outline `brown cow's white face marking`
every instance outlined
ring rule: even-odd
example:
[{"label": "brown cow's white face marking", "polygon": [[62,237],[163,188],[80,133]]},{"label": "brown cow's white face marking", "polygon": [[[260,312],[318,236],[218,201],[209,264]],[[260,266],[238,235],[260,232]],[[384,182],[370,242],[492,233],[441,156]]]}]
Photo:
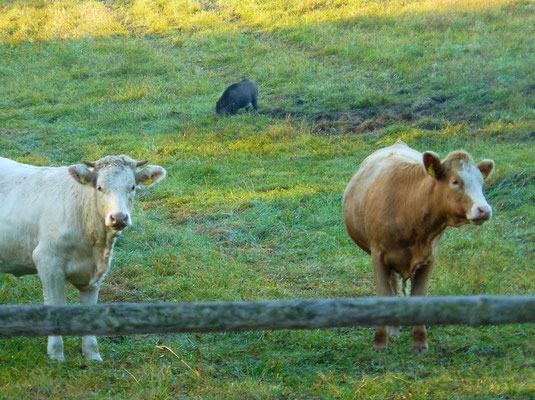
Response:
[{"label": "brown cow's white face marking", "polygon": [[462,151],[451,153],[443,162],[434,152],[424,152],[423,157],[423,163],[427,173],[437,180],[443,203],[442,207],[448,216],[451,225],[460,226],[469,223],[480,225],[492,217],[492,209],[486,200],[482,190],[484,181],[492,171],[495,163],[491,160],[484,160],[475,165],[468,154]]},{"label": "brown cow's white face marking", "polygon": [[459,179],[453,178],[451,183],[453,186],[461,189],[464,188],[465,196],[468,196],[472,202],[472,205],[467,212],[466,217],[472,224],[480,225],[491,218],[492,214],[492,209],[486,200],[482,190],[484,182],[483,176],[480,170],[473,164],[461,161],[462,168],[458,172]]},{"label": "brown cow's white face marking", "polygon": [[124,155],[122,156],[109,156],[94,162],[85,162],[92,170],[83,165],[76,165],[69,167],[69,171],[75,180],[84,185],[92,185],[95,192],[96,205],[97,211],[104,221],[106,227],[119,231],[132,224],[131,212],[137,186],[149,186],[162,180],[167,173],[161,166],[150,165],[139,171],[136,171],[137,167],[147,163],[136,161]]}]

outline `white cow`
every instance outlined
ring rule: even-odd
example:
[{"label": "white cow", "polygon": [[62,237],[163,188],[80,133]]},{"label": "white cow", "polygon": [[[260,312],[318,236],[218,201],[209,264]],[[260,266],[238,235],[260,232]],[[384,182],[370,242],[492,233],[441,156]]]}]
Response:
[{"label": "white cow", "polygon": [[[64,167],[39,167],[23,164],[0,157],[0,253],[0,271],[18,276],[38,273],[43,286],[45,305],[66,304],[64,285],[67,280],[80,291],[79,304],[96,304],[100,285],[110,265],[114,243],[124,228],[131,224],[131,212],[136,187],[151,185],[163,179],[167,173],[161,166],[149,165],[138,171],[148,161],[136,161],[124,155],[105,157],[95,162],[84,161],[85,166],[80,164]],[[96,338],[91,335],[82,338],[82,349],[86,358],[101,361]],[[64,360],[62,336],[49,336],[47,350],[51,359]]]}]

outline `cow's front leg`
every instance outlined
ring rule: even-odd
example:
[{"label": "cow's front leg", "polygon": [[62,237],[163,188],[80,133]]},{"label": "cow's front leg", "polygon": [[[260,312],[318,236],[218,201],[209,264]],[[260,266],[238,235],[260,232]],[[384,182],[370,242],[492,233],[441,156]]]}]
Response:
[{"label": "cow's front leg", "polygon": [[[432,259],[429,263],[421,266],[417,269],[413,278],[412,277],[411,292],[411,296],[427,296],[429,285],[432,270],[433,270],[434,261]],[[428,350],[426,327],[424,325],[412,326],[413,346],[413,351],[417,353]]]},{"label": "cow's front leg", "polygon": [[[82,351],[86,359],[100,361],[102,361],[98,348],[97,340],[94,335],[87,335],[82,337]],[[97,302],[100,285],[98,284],[88,289],[80,290],[79,296],[79,300],[80,304],[85,305],[95,305]]]},{"label": "cow's front leg", "polygon": [[[56,257],[49,255],[35,254],[34,258],[37,268],[38,274],[42,283],[43,288],[44,302],[45,305],[62,305],[66,304],[65,289],[65,276],[62,263]],[[48,337],[47,352],[51,359],[60,361],[64,361],[64,354],[63,341],[61,336],[52,335]]]},{"label": "cow's front leg", "polygon": [[[390,281],[390,269],[386,267],[382,258],[383,258],[380,252],[372,250],[372,260],[376,282],[376,292],[378,297],[391,296],[395,296],[395,294]],[[389,327],[382,325],[376,327],[375,336],[373,344],[373,350],[382,350],[386,349],[388,341],[388,333]]]}]

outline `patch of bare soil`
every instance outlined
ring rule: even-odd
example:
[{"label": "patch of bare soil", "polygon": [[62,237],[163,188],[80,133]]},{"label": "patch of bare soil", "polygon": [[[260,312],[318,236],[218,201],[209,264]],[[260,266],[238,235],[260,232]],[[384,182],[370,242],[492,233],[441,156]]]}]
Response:
[{"label": "patch of bare soil", "polygon": [[333,135],[347,133],[362,133],[375,131],[399,121],[412,122],[416,123],[421,120],[437,114],[441,105],[447,101],[447,96],[434,96],[414,105],[388,104],[365,108],[360,108],[343,111],[323,111],[312,113],[301,111],[291,110],[287,110],[279,108],[266,110],[260,110],[259,113],[268,115],[274,118],[285,119],[289,118],[300,121],[305,121],[309,123],[313,133],[327,135]]}]

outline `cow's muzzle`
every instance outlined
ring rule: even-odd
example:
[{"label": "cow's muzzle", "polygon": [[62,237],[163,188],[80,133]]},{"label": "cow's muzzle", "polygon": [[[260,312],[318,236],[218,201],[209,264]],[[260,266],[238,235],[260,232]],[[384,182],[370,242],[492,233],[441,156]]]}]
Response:
[{"label": "cow's muzzle", "polygon": [[490,206],[486,205],[481,205],[483,206],[474,206],[470,213],[469,218],[470,223],[474,224],[475,225],[480,225],[487,221],[491,218],[492,214],[492,210]]},{"label": "cow's muzzle", "polygon": [[131,223],[129,215],[126,213],[120,212],[116,212],[118,213],[110,213],[107,218],[106,221],[106,225],[111,228],[118,230],[121,230],[130,225]]}]

